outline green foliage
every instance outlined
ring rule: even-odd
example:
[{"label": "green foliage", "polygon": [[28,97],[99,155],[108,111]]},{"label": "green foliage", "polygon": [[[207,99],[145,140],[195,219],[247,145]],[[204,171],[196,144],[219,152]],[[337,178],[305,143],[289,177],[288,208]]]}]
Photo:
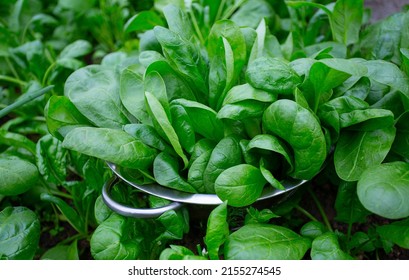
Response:
[{"label": "green foliage", "polygon": [[[85,255],[81,245],[89,241],[94,259],[280,259],[347,259],[361,257],[375,258],[381,249],[389,253],[394,245],[409,249],[407,238],[409,210],[407,179],[408,163],[409,54],[409,12],[400,12],[374,24],[367,22],[362,0],[312,1],[220,1],[200,0],[94,1],[19,1],[6,1],[0,13],[0,187],[0,259],[78,259]],[[173,240],[181,240],[189,230],[189,210],[168,211],[155,219],[135,219],[119,216],[106,207],[100,197],[102,187],[111,174],[104,162],[113,162],[139,184],[155,183],[181,192],[215,194],[224,202],[209,214],[202,250],[199,243],[196,252],[179,245],[166,246]],[[286,195],[286,201],[260,209],[251,207],[268,188],[283,190],[295,180],[308,180],[320,185],[327,177],[337,194],[334,207],[337,222],[347,226],[345,232],[336,231],[311,187],[308,191],[322,216],[322,223],[302,206],[308,194]],[[111,190],[115,200],[139,208],[165,206],[169,201],[147,195],[119,184]],[[39,245],[40,223],[44,233],[49,229],[53,238],[65,227],[71,227],[76,234],[50,248]],[[372,224],[355,233],[353,225],[366,223],[371,214],[398,220],[384,225]],[[309,220],[301,219],[297,212],[304,214]],[[24,207],[8,207],[20,204]]]}]

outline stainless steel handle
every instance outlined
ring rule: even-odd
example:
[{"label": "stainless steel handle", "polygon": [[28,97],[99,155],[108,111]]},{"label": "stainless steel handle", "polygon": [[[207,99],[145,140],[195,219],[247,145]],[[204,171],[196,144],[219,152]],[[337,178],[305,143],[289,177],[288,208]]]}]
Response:
[{"label": "stainless steel handle", "polygon": [[169,210],[175,210],[181,207],[182,203],[177,202],[173,202],[163,207],[155,208],[143,209],[139,208],[135,208],[121,204],[117,202],[110,197],[110,190],[120,179],[115,175],[109,179],[104,185],[102,189],[102,198],[104,202],[110,209],[119,214],[124,216],[136,218],[154,218],[158,217],[164,213]]}]

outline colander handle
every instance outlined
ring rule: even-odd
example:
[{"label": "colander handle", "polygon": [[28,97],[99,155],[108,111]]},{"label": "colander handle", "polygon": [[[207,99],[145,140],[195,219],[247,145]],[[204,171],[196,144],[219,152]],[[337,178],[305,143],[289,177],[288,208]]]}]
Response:
[{"label": "colander handle", "polygon": [[108,180],[107,180],[102,189],[102,198],[104,202],[110,209],[119,214],[123,216],[137,218],[154,218],[158,217],[164,213],[169,210],[175,210],[181,207],[183,205],[178,202],[173,202],[163,207],[142,209],[140,208],[135,208],[121,204],[117,202],[110,197],[110,190],[120,179],[115,175]]}]

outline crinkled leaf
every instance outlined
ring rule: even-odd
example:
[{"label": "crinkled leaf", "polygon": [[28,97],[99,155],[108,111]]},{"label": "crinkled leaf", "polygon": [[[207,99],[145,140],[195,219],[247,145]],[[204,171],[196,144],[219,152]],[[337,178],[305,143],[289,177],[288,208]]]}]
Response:
[{"label": "crinkled leaf", "polygon": [[7,207],[0,212],[0,257],[12,260],[29,260],[33,258],[38,248],[40,237],[40,223],[35,213],[29,209],[24,207]]},{"label": "crinkled leaf", "polygon": [[91,248],[91,253],[94,258],[98,260],[133,260],[137,259],[142,250],[141,242],[133,228],[135,226],[132,219],[121,216],[113,213],[110,217],[97,227],[93,234],[90,242]]},{"label": "crinkled leaf", "polygon": [[275,102],[267,108],[263,115],[263,126],[269,131],[285,140],[291,147],[294,153],[294,171],[290,174],[296,178],[308,180],[315,176],[320,170],[326,158],[327,154],[326,141],[320,125],[314,115],[308,110],[299,105],[293,101],[283,99]]}]

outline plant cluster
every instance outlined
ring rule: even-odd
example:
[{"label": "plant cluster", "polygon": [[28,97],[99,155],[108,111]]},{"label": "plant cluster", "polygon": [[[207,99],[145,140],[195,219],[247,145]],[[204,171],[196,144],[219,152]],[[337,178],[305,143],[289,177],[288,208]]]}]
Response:
[{"label": "plant cluster", "polygon": [[[408,249],[409,213],[408,113],[409,101],[409,12],[401,12],[372,25],[361,1],[344,0],[315,2],[273,0],[167,1],[142,1],[133,7],[126,1],[61,1],[48,7],[49,15],[27,8],[28,1],[17,1],[10,5],[9,17],[0,27],[6,31],[7,46],[1,57],[6,67],[0,78],[8,83],[3,88],[5,104],[14,103],[4,109],[15,113],[1,126],[0,145],[1,198],[0,229],[0,255],[4,258],[34,258],[44,222],[53,222],[55,231],[63,220],[67,221],[78,233],[42,254],[43,258],[78,258],[78,242],[89,241],[91,256],[97,259],[255,259],[352,259],[364,255],[374,258],[380,251],[391,252],[393,248]],[[137,184],[155,183],[182,192],[215,194],[224,202],[211,212],[203,229],[203,244],[167,245],[183,238],[191,232],[188,208],[168,211],[155,219],[139,219],[123,217],[109,210],[100,197],[101,187],[111,174],[104,162],[116,163]],[[266,188],[284,189],[282,182],[287,179],[312,181],[314,185],[326,180],[337,190],[335,205],[337,222],[345,224],[346,232],[334,230],[312,187],[307,187],[323,217],[323,224],[301,206],[305,197],[302,191],[280,204],[258,209],[252,207]],[[137,207],[160,207],[170,202],[140,192],[120,182],[114,188],[112,194],[116,200]],[[370,216],[380,216],[388,222],[384,225],[370,225],[366,231],[352,231],[354,224],[365,224]],[[43,35],[45,28],[55,29],[51,36]],[[298,213],[304,214],[309,220],[298,221]],[[71,36],[59,37],[63,29]],[[22,242],[10,243],[10,236]],[[82,26],[77,23],[80,19],[88,23]],[[240,216],[238,223],[233,220],[236,214]],[[47,220],[47,213],[57,213]]]}]

